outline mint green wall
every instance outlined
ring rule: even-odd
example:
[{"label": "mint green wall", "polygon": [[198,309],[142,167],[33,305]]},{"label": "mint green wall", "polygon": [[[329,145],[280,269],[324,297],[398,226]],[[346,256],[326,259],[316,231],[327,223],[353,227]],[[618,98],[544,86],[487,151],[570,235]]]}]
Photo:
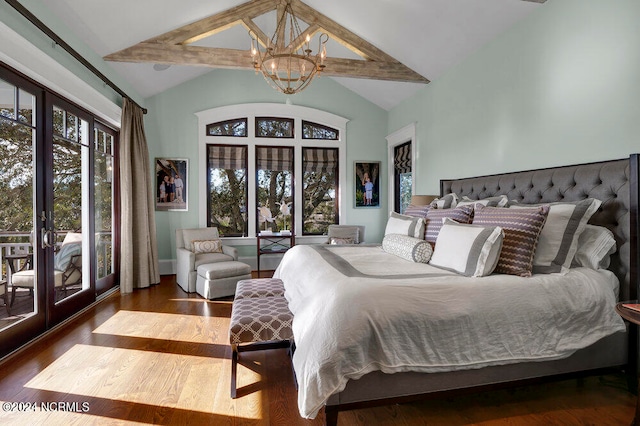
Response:
[{"label": "mint green wall", "polygon": [[[0,4],[0,21],[28,40],[40,50],[54,59],[116,104],[122,106],[122,99],[120,95],[104,83],[69,54],[62,47],[54,45],[50,38],[44,34],[8,4],[2,0]],[[43,5],[41,1],[27,0],[21,0],[21,4],[52,30],[68,44],[135,101],[143,106],[143,98],[99,56],[82,41],[69,31],[65,24],[55,17],[47,7]]]},{"label": "mint green wall", "polygon": [[[284,103],[287,97],[277,92],[252,71],[226,70],[215,70],[209,73],[145,100],[148,113],[145,117],[145,125],[151,160],[157,157],[180,157],[189,159],[188,189],[190,198],[187,212],[155,212],[160,260],[175,258],[175,228],[199,227],[198,175],[204,160],[198,158],[198,121],[194,113],[216,107],[243,103],[266,102]],[[304,92],[290,97],[293,104],[323,110],[349,119],[347,126],[347,168],[346,172],[347,187],[343,188],[346,205],[346,217],[340,219],[342,223],[362,224],[366,226],[366,237],[368,242],[381,241],[388,212],[385,189],[380,209],[353,209],[353,165],[356,160],[382,161],[382,168],[386,171],[386,158],[387,112],[330,79],[321,77],[313,82]],[[239,248],[241,255],[255,255],[255,248],[244,246]],[[386,186],[386,175],[381,178],[382,185]]]},{"label": "mint green wall", "polygon": [[438,193],[440,178],[453,178],[626,157],[631,153],[640,152],[640,6],[639,0],[549,0],[526,18],[390,112],[388,131],[392,132],[412,122],[417,122],[419,193]]}]

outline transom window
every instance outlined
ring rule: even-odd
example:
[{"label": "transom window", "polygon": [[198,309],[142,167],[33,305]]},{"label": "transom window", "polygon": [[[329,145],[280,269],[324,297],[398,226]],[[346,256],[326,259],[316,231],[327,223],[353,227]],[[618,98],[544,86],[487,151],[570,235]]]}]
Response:
[{"label": "transom window", "polygon": [[209,124],[207,125],[206,130],[206,134],[209,136],[222,136],[243,137],[247,137],[247,118],[240,118]]},{"label": "transom window", "polygon": [[256,137],[290,138],[294,138],[294,120],[289,118],[258,117],[256,117],[256,128],[255,133]]},{"label": "transom window", "polygon": [[[340,190],[344,185],[345,155],[344,140],[340,138],[346,126],[346,120],[329,113],[304,107],[276,104],[249,104],[217,108],[197,114],[206,132],[199,132],[201,151],[206,160],[202,175],[207,185],[201,185],[201,199],[208,200],[202,211],[201,225],[217,226],[222,237],[253,237],[259,232],[267,230],[275,232],[290,230],[297,236],[326,234],[329,225],[340,222]],[[226,130],[235,123],[246,123],[246,139],[238,140],[236,132]]]},{"label": "transom window", "polygon": [[338,140],[339,134],[338,130],[330,127],[315,123],[303,120],[302,123],[303,128],[302,137],[305,139],[317,139]]}]

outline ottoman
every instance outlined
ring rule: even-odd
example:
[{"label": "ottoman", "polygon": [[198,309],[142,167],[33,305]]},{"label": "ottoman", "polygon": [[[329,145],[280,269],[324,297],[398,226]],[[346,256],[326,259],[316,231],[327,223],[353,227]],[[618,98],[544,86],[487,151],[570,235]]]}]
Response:
[{"label": "ottoman", "polygon": [[233,296],[235,293],[236,285],[239,280],[251,279],[251,270],[250,266],[244,263],[236,261],[224,261],[213,263],[203,264],[197,267],[196,292],[201,296],[208,299],[213,299],[228,296]]}]

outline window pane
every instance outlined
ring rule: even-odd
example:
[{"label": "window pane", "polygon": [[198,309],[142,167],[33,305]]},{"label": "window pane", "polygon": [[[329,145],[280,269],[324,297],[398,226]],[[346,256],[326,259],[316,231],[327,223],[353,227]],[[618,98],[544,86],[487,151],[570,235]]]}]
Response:
[{"label": "window pane", "polygon": [[73,141],[78,141],[78,118],[72,114],[67,112],[66,117],[66,138]]},{"label": "window pane", "polygon": [[0,80],[0,116],[6,117],[11,119],[15,119],[15,93],[16,87],[2,80]]},{"label": "window pane", "polygon": [[292,147],[256,147],[257,196],[258,220],[258,231],[270,229],[275,232],[283,230],[293,230],[293,218],[291,213],[294,211],[292,186],[293,182],[293,159],[294,151]]},{"label": "window pane", "polygon": [[[96,237],[95,242],[96,256],[95,260],[96,264],[96,275],[98,279],[104,278],[114,272],[113,261],[112,226],[113,218],[112,214],[113,192],[113,158],[109,155],[96,151],[94,154],[94,212],[95,216],[94,220]],[[96,131],[97,135],[104,132]]]},{"label": "window pane", "polygon": [[209,136],[222,136],[245,137],[247,136],[247,118],[240,118],[242,119],[237,119],[208,124],[206,128],[206,134]]},{"label": "window pane", "polygon": [[19,91],[19,107],[18,120],[23,123],[30,125],[35,126],[34,117],[35,119],[33,112],[35,108],[35,96],[21,89]]},{"label": "window pane", "polygon": [[338,148],[303,148],[303,234],[325,234],[330,224],[338,223],[338,206],[336,196],[338,192]]},{"label": "window pane", "polygon": [[338,140],[339,133],[337,129],[335,129],[315,123],[306,121],[302,121],[303,131],[302,135],[303,139],[317,139],[334,140]]},{"label": "window pane", "polygon": [[57,107],[53,107],[53,131],[54,135],[65,137],[65,130],[64,132],[65,125],[65,111]]},{"label": "window pane", "polygon": [[294,120],[292,119],[262,117],[256,117],[256,137],[292,138],[294,137]]},{"label": "window pane", "polygon": [[399,189],[400,205],[399,213],[404,213],[406,209],[409,205],[411,201],[412,189],[412,173],[411,172],[407,173],[403,173],[399,175],[399,183],[400,191]]},{"label": "window pane", "polygon": [[208,155],[207,171],[208,179],[208,226],[216,226],[221,236],[247,236],[247,146],[207,145]]}]

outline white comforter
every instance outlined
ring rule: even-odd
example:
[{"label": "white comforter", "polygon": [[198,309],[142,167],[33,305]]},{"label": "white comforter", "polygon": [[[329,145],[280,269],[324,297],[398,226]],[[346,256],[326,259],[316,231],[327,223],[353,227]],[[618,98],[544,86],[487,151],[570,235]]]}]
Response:
[{"label": "white comforter", "polygon": [[314,246],[298,245],[287,251],[274,276],[283,279],[290,308],[294,315],[293,330],[297,348],[293,360],[299,386],[298,404],[300,413],[304,418],[314,418],[330,395],[343,390],[348,379],[356,379],[371,371],[380,370],[386,373],[409,371],[432,372],[476,368],[492,365],[564,358],[608,335],[625,329],[623,321],[614,311],[619,283],[611,271],[576,268],[563,276],[556,274],[538,275],[528,278],[500,275],[478,278],[465,277],[424,264],[413,263],[384,252],[379,246]]}]

